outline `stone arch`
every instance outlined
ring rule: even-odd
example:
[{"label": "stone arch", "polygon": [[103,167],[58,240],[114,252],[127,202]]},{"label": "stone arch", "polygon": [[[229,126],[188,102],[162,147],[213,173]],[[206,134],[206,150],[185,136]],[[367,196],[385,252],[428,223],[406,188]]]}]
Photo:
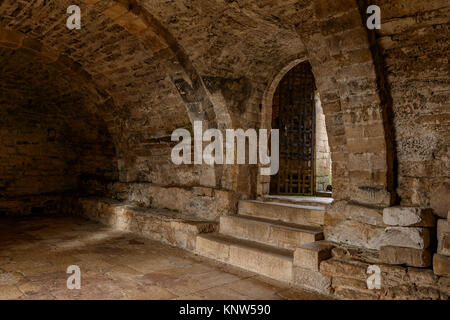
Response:
[{"label": "stone arch", "polygon": [[364,205],[383,207],[390,206],[395,200],[393,181],[394,171],[392,162],[391,135],[386,103],[380,93],[380,88],[376,62],[372,52],[367,29],[357,3],[352,1],[339,1],[331,3],[323,1],[312,1],[309,6],[310,15],[304,17],[304,23],[297,24],[297,32],[304,42],[309,60],[312,66],[326,119],[327,128],[333,163],[333,194],[335,198],[348,200]]},{"label": "stone arch", "polygon": [[[366,205],[383,207],[391,205],[395,199],[393,180],[392,150],[390,146],[392,138],[385,102],[380,89],[376,63],[372,53],[367,31],[364,26],[358,4],[348,1],[343,5],[331,5],[322,1],[310,2],[310,16],[297,26],[297,32],[305,45],[306,53],[304,57],[294,57],[285,62],[271,77],[263,94],[260,124],[262,128],[270,128],[271,110],[271,99],[280,79],[297,63],[307,60],[311,63],[326,120],[326,124],[333,165],[333,197]],[[258,197],[268,193],[268,178],[257,175]]]},{"label": "stone arch", "polygon": [[[105,105],[104,110],[111,111],[106,117],[112,130],[119,129],[116,134],[119,154],[120,180],[127,182],[158,179],[162,182],[168,178],[158,175],[159,169],[143,169],[152,153],[144,145],[160,143],[168,148],[170,144],[170,134],[173,129],[191,125],[194,120],[204,121],[204,127],[217,127],[214,107],[207,95],[202,79],[193,67],[187,56],[174,38],[149,12],[135,1],[82,1],[83,26],[80,32],[71,32],[66,29],[64,21],[59,24],[50,26],[44,23],[37,26],[22,17],[30,16],[34,6],[44,6],[37,11],[51,15],[64,7],[64,3],[56,4],[51,6],[40,3],[34,3],[22,8],[12,1],[5,1],[0,6],[13,21],[7,23],[8,29],[19,30],[39,39],[55,52],[63,52],[88,79],[94,83],[101,96],[105,96]],[[89,46],[89,39],[96,40],[106,28],[106,40],[95,43],[104,43],[107,49],[83,50],[83,46]],[[168,183],[180,185],[190,185],[196,181],[179,180],[172,174],[173,181]],[[112,45],[119,42],[124,43],[124,50]],[[101,63],[90,65],[90,59]],[[55,34],[62,37],[61,41],[56,40]],[[95,59],[101,50],[100,59]],[[167,162],[162,165],[171,167]],[[145,90],[151,92],[144,95]],[[109,101],[107,97],[115,97]],[[130,59],[135,65],[130,65]],[[163,106],[165,112],[160,112]],[[160,95],[165,95],[163,100]]]},{"label": "stone arch", "polygon": [[[127,0],[113,1],[105,7],[101,2],[85,0],[83,2],[94,7],[130,33],[138,37],[150,50],[155,42],[160,46],[167,48],[171,55],[168,60],[172,64],[168,75],[186,106],[191,124],[195,121],[202,121],[204,128],[218,128],[223,130],[232,127],[232,117],[226,105],[222,92],[215,90],[214,79],[203,79],[197,72],[185,51],[169,31],[144,7],[134,0]],[[212,187],[220,187],[230,174],[229,170],[221,166],[212,167],[202,166],[200,184]]]},{"label": "stone arch", "polygon": [[214,94],[208,90],[202,78],[197,72],[185,51],[167,29],[145,8],[135,0],[117,0],[113,1],[105,8],[99,1],[83,0],[84,3],[97,7],[105,15],[124,28],[130,33],[143,40],[145,44],[151,47],[155,41],[168,48],[173,54],[174,63],[175,70],[169,75],[186,105],[191,122],[196,121],[204,121],[208,126],[215,127],[230,127],[231,123],[230,116],[220,103],[212,104],[211,99]]},{"label": "stone arch", "polygon": [[0,54],[2,58],[0,85],[2,93],[0,101],[1,109],[2,144],[3,150],[2,156],[8,158],[7,170],[2,172],[1,201],[5,199],[17,199],[17,207],[11,207],[6,200],[2,209],[8,214],[50,212],[69,209],[65,203],[81,194],[96,194],[99,190],[88,186],[92,180],[106,182],[116,181],[118,176],[116,142],[107,122],[106,111],[114,104],[112,98],[101,94],[99,89],[95,87],[87,74],[69,58],[54,51],[37,41],[12,30],[0,29]]},{"label": "stone arch", "polygon": [[[260,128],[270,130],[272,127],[272,112],[273,98],[276,90],[280,82],[287,73],[293,68],[297,65],[303,62],[307,61],[306,57],[294,57],[289,59],[281,66],[279,68],[274,75],[272,75],[264,92],[262,98],[260,120]],[[258,168],[257,179],[257,195],[260,199],[269,193],[270,176],[264,176],[260,174],[260,168]]]},{"label": "stone arch", "polygon": [[[83,69],[74,61],[69,57],[60,53],[52,48],[45,45],[41,42],[35,39],[28,37],[20,32],[0,27],[0,48],[4,48],[14,50],[25,50],[35,56],[45,64],[55,65],[72,74],[77,82],[81,84],[92,84],[92,76]],[[94,103],[87,106],[89,112],[104,119],[106,123],[109,116],[106,111],[110,108],[115,105],[114,99],[105,91],[95,86],[89,85],[82,85],[87,90],[86,95],[93,99]],[[118,143],[117,139],[113,139],[116,149]],[[115,129],[110,128],[111,134]]]}]

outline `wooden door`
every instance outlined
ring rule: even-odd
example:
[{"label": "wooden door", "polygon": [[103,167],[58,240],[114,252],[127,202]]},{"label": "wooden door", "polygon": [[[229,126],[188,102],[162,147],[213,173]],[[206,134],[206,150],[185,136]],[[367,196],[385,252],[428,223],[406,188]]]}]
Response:
[{"label": "wooden door", "polygon": [[272,115],[272,128],[280,129],[280,166],[278,174],[271,177],[271,183],[270,188],[271,194],[300,195],[313,195],[314,189],[314,136],[315,112],[314,103],[315,83],[310,64],[307,62],[303,62],[289,71],[281,81],[274,95]]}]

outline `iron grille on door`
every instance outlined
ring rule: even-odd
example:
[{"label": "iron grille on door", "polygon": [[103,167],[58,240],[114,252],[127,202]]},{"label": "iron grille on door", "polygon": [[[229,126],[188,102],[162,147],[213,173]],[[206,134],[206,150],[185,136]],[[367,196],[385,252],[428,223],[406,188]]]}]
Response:
[{"label": "iron grille on door", "polygon": [[272,127],[280,129],[280,166],[278,174],[272,177],[270,189],[272,194],[285,194],[312,195],[314,188],[314,130],[315,116],[314,102],[315,82],[310,65],[307,61],[298,65],[288,72],[281,81],[274,95],[272,118]]}]

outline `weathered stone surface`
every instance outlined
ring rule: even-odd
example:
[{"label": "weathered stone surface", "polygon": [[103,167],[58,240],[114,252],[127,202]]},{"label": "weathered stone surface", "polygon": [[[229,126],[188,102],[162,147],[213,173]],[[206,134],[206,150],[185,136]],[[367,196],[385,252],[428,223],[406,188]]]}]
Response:
[{"label": "weathered stone surface", "polygon": [[299,245],[312,242],[323,239],[323,234],[320,228],[311,227],[282,223],[275,221],[264,219],[254,218],[246,216],[236,215],[220,216],[220,233],[238,238],[276,246],[281,248],[294,249]]},{"label": "weathered stone surface", "polygon": [[443,183],[436,190],[435,189],[431,195],[430,203],[434,210],[436,214],[440,217],[445,219],[447,216],[450,209],[450,199],[447,194],[450,194],[450,183]]},{"label": "weathered stone surface", "polygon": [[385,232],[384,228],[374,226],[351,220],[343,220],[331,225],[325,225],[324,230],[325,240],[346,244],[354,246],[372,249],[377,249],[385,243],[383,239]]},{"label": "weathered stone surface", "polygon": [[359,280],[340,277],[333,277],[332,282],[332,286],[334,290],[334,294],[347,299],[360,300],[368,300],[379,299],[380,293],[380,289],[368,289],[366,281]]},{"label": "weathered stone surface", "polygon": [[293,268],[293,279],[292,281],[294,285],[299,287],[321,293],[327,294],[331,294],[331,277],[321,274],[320,272],[295,266]]},{"label": "weathered stone surface", "polygon": [[379,257],[379,251],[377,250],[358,247],[350,246],[339,245],[339,246],[334,247],[331,251],[333,257],[343,260],[354,260],[365,261],[369,263],[376,264],[382,263]]},{"label": "weathered stone surface", "polygon": [[436,285],[438,281],[438,277],[434,274],[432,270],[427,269],[413,268],[408,268],[407,273],[410,281],[413,283],[418,286],[436,286]]},{"label": "weathered stone surface", "polygon": [[449,300],[450,298],[450,277],[445,277],[445,276],[439,278],[438,285],[441,292],[441,299],[444,300]]},{"label": "weathered stone surface", "polygon": [[243,215],[252,216],[274,220],[280,220],[289,223],[293,223],[301,225],[321,226],[324,222],[325,208],[322,206],[309,206],[297,204],[293,204],[273,202],[253,201],[241,201],[239,203],[239,214]]},{"label": "weathered stone surface", "polygon": [[438,253],[443,254],[449,256],[450,256],[450,234],[447,234],[443,236],[441,248],[439,249]]},{"label": "weathered stone surface", "polygon": [[322,261],[320,264],[320,271],[322,274],[334,277],[339,277],[357,279],[365,281],[367,277],[366,271],[369,264],[356,261],[345,261],[333,258],[328,260]]},{"label": "weathered stone surface", "polygon": [[410,207],[390,207],[383,210],[383,221],[386,225],[395,226],[403,226],[407,227],[411,226],[430,227],[435,227],[435,219],[433,213],[431,209],[418,208]]},{"label": "weathered stone surface", "polygon": [[350,220],[338,221],[333,225],[325,225],[324,229],[325,239],[327,240],[354,246],[367,248],[370,249],[378,249],[382,246],[389,245],[422,249],[428,248],[431,240],[430,231],[428,228],[411,227],[394,227],[380,228]]},{"label": "weathered stone surface", "polygon": [[223,235],[215,234],[209,235],[198,235],[197,242],[196,252],[204,256],[219,260],[250,271],[255,272],[274,279],[285,282],[292,282],[292,257],[291,253],[285,250],[279,250],[262,245],[259,245]]},{"label": "weathered stone surface", "polygon": [[419,267],[426,267],[431,266],[432,259],[430,250],[426,249],[418,249],[399,247],[388,246],[384,246],[380,248],[380,258],[384,263],[393,264],[412,266]]},{"label": "weathered stone surface", "polygon": [[412,227],[387,227],[382,239],[383,243],[399,247],[404,247],[420,249],[424,249],[428,248],[431,242],[431,233],[430,229],[426,228]]},{"label": "weathered stone surface", "polygon": [[[432,270],[423,268],[406,267],[395,265],[389,265],[382,262],[367,262],[367,255],[357,254],[356,248],[349,252],[350,247],[337,245],[333,250],[333,258],[323,261],[320,267],[320,273],[332,277],[332,282],[333,294],[339,297],[349,299],[430,299],[434,300],[439,299],[447,299],[448,293],[448,288],[444,288],[447,283],[444,279],[450,278],[436,276]],[[370,265],[375,266],[380,268],[381,290],[376,289],[370,290],[367,286],[367,279],[371,275],[367,274],[367,269]]]},{"label": "weathered stone surface", "polygon": [[225,262],[229,261],[230,251],[230,244],[225,241],[219,241],[215,239],[212,239],[208,237],[197,237],[196,242],[196,252],[204,256],[217,260]]},{"label": "weathered stone surface", "polygon": [[[293,288],[278,281],[269,281],[252,273],[228,267],[178,248],[173,248],[131,233],[114,230],[83,218],[60,217],[40,217],[36,219],[27,219],[25,223],[17,223],[23,218],[15,219],[0,217],[0,241],[2,245],[0,280],[0,299],[39,300],[107,300],[111,299],[142,300],[193,299],[210,300],[259,299],[268,300],[291,299],[330,299],[329,297]],[[67,277],[66,268],[72,264],[78,265],[82,271],[81,290],[67,290],[66,285]],[[32,233],[32,237],[23,236]]]},{"label": "weathered stone surface", "polygon": [[[82,30],[68,31],[61,15],[67,7],[66,1],[38,1],[36,5],[14,0],[2,0],[0,6],[2,25],[9,29],[0,29],[0,110],[0,197],[6,196],[1,211],[36,213],[58,207],[48,194],[66,192],[111,197],[145,207],[152,206],[215,221],[223,214],[236,213],[236,199],[252,199],[256,192],[269,193],[270,176],[260,184],[256,166],[230,166],[174,165],[170,160],[170,133],[177,128],[191,129],[193,119],[199,119],[212,128],[270,128],[274,92],[284,72],[294,67],[298,60],[310,61],[324,111],[329,147],[332,152],[333,196],[337,203],[345,200],[344,207],[331,207],[330,219],[277,208],[270,216],[293,221],[297,219],[317,225],[326,224],[326,237],[341,243],[374,249],[389,245],[428,248],[426,231],[386,229],[380,214],[381,208],[393,205],[398,198],[401,206],[432,208],[437,215],[444,218],[449,210],[448,143],[448,0],[383,0],[378,3],[383,14],[383,29],[368,32],[364,23],[365,1],[295,1],[175,1],[158,0],[148,1],[82,0]],[[100,212],[96,218],[124,229],[139,230],[143,217],[135,215],[139,223],[131,223],[130,210],[119,209],[116,215]],[[436,297],[435,289],[401,283],[391,288],[387,297]],[[318,170],[327,169],[328,161],[323,156],[324,139],[315,148],[320,157],[316,163]],[[214,99],[205,81],[213,77],[218,79]],[[128,184],[127,188],[110,189],[108,185],[117,181]],[[164,235],[185,242],[183,233]],[[343,292],[353,292],[349,285],[337,287]],[[211,192],[200,192],[194,187],[209,187]],[[448,246],[444,234],[440,254]],[[171,230],[183,229],[175,222]],[[398,274],[396,269],[389,269],[389,274]],[[365,261],[363,254],[354,258]],[[152,224],[145,229],[152,232]]]},{"label": "weathered stone surface", "polygon": [[332,244],[325,241],[318,241],[310,243],[303,244],[296,248],[294,252],[294,260],[293,262],[294,266],[303,268],[304,269],[308,269],[314,271],[319,271],[320,263],[324,260],[331,258],[331,250],[333,246]]},{"label": "weathered stone surface", "polygon": [[130,231],[154,240],[193,251],[195,250],[196,236],[200,233],[209,233],[217,230],[217,224],[213,222],[203,220],[190,216],[167,210],[136,207],[135,205],[110,200],[94,198],[83,198],[79,200],[81,206],[79,214],[121,231]]},{"label": "weathered stone surface", "polygon": [[[117,182],[108,184],[105,193],[114,198],[124,201],[135,203],[140,206],[172,210],[181,212],[188,215],[192,215],[202,219],[213,220],[218,220],[221,215],[230,214],[236,211],[236,202],[234,193],[229,191],[223,190],[199,187],[200,188],[180,187],[167,187],[156,185],[149,183],[123,183]],[[190,183],[196,183],[191,180]]]},{"label": "weathered stone surface", "polygon": [[397,266],[393,265],[379,264],[380,270],[381,270],[382,282],[386,288],[392,288],[404,286],[409,286],[408,279],[407,271],[407,267]]},{"label": "weathered stone surface", "polygon": [[448,220],[446,219],[439,219],[437,223],[437,232],[438,246],[437,250],[439,254],[448,255],[450,256],[450,224]]},{"label": "weathered stone surface", "polygon": [[335,221],[350,219],[361,223],[381,227],[385,227],[385,223],[383,221],[383,210],[354,204],[350,204],[346,201],[334,201],[332,205],[328,208],[326,213],[325,220],[327,224],[333,223]]},{"label": "weathered stone surface", "polygon": [[450,256],[446,256],[438,254],[434,254],[433,259],[433,267],[434,273],[438,275],[450,277]]}]

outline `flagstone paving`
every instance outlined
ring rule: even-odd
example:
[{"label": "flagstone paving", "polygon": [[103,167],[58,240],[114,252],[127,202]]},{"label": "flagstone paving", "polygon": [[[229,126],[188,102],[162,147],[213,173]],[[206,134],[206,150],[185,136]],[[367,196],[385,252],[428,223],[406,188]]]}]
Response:
[{"label": "flagstone paving", "polygon": [[[223,265],[188,252],[131,234],[112,230],[97,223],[74,217],[34,217],[30,218],[0,218],[0,299],[199,299],[216,299],[220,300],[249,299],[297,299],[302,300],[327,299],[327,297],[312,293],[291,288],[283,284],[274,282],[249,272]],[[66,272],[69,265],[79,266],[81,270],[81,290],[69,290],[66,283],[69,276]]]}]

